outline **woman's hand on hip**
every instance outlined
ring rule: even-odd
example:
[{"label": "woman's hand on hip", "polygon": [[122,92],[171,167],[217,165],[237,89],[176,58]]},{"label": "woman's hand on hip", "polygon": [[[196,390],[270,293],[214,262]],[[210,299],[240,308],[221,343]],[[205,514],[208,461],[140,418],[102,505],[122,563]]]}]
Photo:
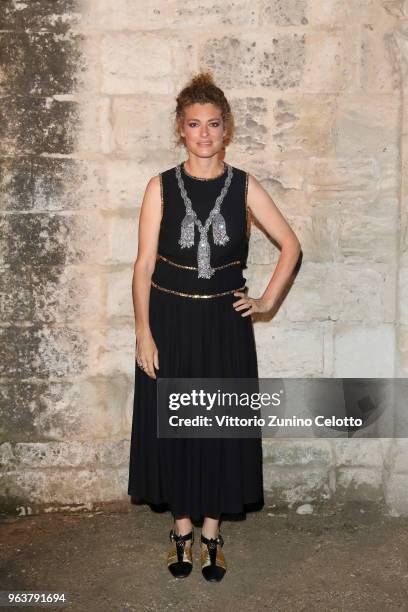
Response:
[{"label": "woman's hand on hip", "polygon": [[152,335],[150,331],[145,331],[136,333],[136,361],[139,367],[151,378],[156,379],[154,368],[159,369],[159,361],[158,350]]},{"label": "woman's hand on hip", "polygon": [[243,317],[256,313],[260,313],[267,312],[272,308],[272,304],[266,300],[262,298],[253,298],[240,291],[237,291],[232,294],[235,296],[241,296],[241,298],[233,303],[233,306],[236,311],[245,310],[241,315]]}]

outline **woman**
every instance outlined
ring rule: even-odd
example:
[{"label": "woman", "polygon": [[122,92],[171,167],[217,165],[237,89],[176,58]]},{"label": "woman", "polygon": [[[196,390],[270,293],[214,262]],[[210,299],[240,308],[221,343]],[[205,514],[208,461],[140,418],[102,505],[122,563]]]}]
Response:
[{"label": "woman", "polygon": [[[219,521],[223,515],[241,513],[253,508],[263,508],[262,446],[260,438],[229,439],[217,438],[165,438],[157,436],[156,389],[157,375],[168,378],[231,377],[254,378],[258,376],[256,351],[251,314],[271,311],[276,304],[292,273],[300,253],[300,245],[295,235],[267,193],[252,175],[223,161],[223,152],[233,136],[234,126],[230,105],[208,71],[194,77],[177,97],[175,129],[178,140],[187,150],[188,160],[150,179],[146,189],[140,213],[138,250],[132,285],[135,314],[136,360],[134,407],[131,441],[128,493],[139,503],[163,506],[172,512],[174,523],[170,532],[171,545],[167,557],[167,565],[173,576],[179,578],[189,576],[192,568],[193,522],[203,520],[201,538],[201,568],[204,578],[210,581],[220,581],[227,570]],[[262,296],[256,299],[247,295],[242,271],[246,266],[252,214],[281,246],[281,256],[272,277]]]}]

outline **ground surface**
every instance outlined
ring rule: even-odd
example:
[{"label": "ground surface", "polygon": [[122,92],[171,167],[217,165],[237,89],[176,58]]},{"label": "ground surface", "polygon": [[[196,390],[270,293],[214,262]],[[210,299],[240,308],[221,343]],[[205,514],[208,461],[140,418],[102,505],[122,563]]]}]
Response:
[{"label": "ground surface", "polygon": [[192,574],[185,580],[175,580],[166,568],[168,534],[172,523],[170,514],[153,512],[148,506],[128,506],[82,514],[55,513],[17,518],[3,518],[0,526],[1,553],[0,562],[1,590],[49,590],[66,592],[72,602],[68,605],[49,608],[35,606],[36,610],[70,610],[81,612],[168,611],[250,611],[271,610],[278,612],[323,611],[408,611],[408,518],[385,516],[377,506],[360,504],[315,507],[314,515],[302,515],[268,506],[261,511],[248,513],[243,521],[224,521],[221,526],[228,571],[221,583],[208,583],[202,578],[199,565],[199,526],[195,526],[194,565]]}]

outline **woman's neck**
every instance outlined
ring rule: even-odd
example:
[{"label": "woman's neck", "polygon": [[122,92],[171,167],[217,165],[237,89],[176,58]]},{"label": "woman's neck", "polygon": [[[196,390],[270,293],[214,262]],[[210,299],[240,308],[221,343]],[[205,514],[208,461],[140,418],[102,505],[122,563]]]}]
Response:
[{"label": "woman's neck", "polygon": [[204,159],[200,161],[189,159],[183,162],[183,166],[185,171],[189,174],[195,178],[209,179],[216,178],[221,175],[222,175],[225,170],[225,163],[221,160],[215,160],[215,162],[211,160]]}]

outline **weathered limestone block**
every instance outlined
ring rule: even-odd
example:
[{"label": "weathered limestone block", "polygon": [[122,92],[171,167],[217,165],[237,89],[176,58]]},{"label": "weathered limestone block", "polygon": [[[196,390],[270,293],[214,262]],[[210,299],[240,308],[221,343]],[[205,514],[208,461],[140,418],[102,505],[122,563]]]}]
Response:
[{"label": "weathered limestone block", "polygon": [[[143,162],[127,158],[123,160],[117,159],[108,159],[104,165],[106,173],[106,186],[105,190],[106,208],[113,210],[120,211],[128,209],[138,213],[142,204],[145,191],[147,187],[149,180],[155,176],[161,171],[168,169],[177,163],[172,160],[169,155],[167,160]],[[138,221],[135,220],[134,230],[137,234],[138,228]]]},{"label": "weathered limestone block", "polygon": [[408,17],[408,7],[407,0],[382,0],[382,5],[384,9],[388,14],[398,18],[403,17]]},{"label": "weathered limestone block", "polygon": [[[312,375],[323,375],[324,361],[323,354],[324,346],[324,327],[320,325],[313,326],[302,324],[285,324],[274,325],[273,319],[271,323],[257,322],[255,326],[255,335],[258,351],[259,376],[264,377],[284,376],[289,377],[306,377]],[[267,325],[267,334],[265,327]]]},{"label": "weathered limestone block", "polygon": [[342,377],[392,377],[394,373],[394,365],[391,357],[395,351],[395,331],[393,325],[387,324],[365,325],[365,326],[340,323],[336,325],[334,348],[334,360],[335,376]]},{"label": "weathered limestone block", "polygon": [[395,276],[393,266],[379,264],[371,265],[370,269],[364,266],[353,266],[338,264],[333,268],[333,276],[339,289],[340,319],[345,321],[380,322],[392,323],[394,318],[395,300]]},{"label": "weathered limestone block", "polygon": [[388,166],[388,173],[382,181],[378,181],[376,177],[378,167],[375,160],[343,159],[332,162],[317,159],[310,167],[306,182],[313,208],[312,216],[304,219],[303,241],[308,258],[317,261],[337,260],[349,263],[395,263],[397,254],[395,237],[398,224],[398,204],[395,195],[396,167],[393,171]]},{"label": "weathered limestone block", "polygon": [[134,343],[134,348],[132,357],[133,371],[133,376],[125,378],[127,380],[122,380],[120,376],[114,376],[109,379],[112,384],[112,390],[108,390],[107,396],[109,401],[113,403],[112,406],[120,406],[120,411],[122,434],[128,441],[130,437],[129,432],[131,433],[134,408],[135,379],[136,369],[138,367],[136,363],[136,343]]},{"label": "weathered limestone block", "polygon": [[3,267],[0,279],[0,322],[5,325],[15,322],[31,320],[35,309],[35,299],[32,293],[31,284],[31,269],[24,267],[20,270],[17,276],[9,265]]},{"label": "weathered limestone block", "polygon": [[381,471],[384,460],[384,454],[385,450],[380,439],[362,439],[354,438],[352,439],[337,439],[333,441],[334,454],[336,466],[341,468],[352,467],[373,467],[377,468]]},{"label": "weathered limestone block", "polygon": [[407,326],[408,324],[408,266],[405,266],[399,269],[398,286],[400,300],[399,298],[399,302],[400,307],[399,314],[401,323]]},{"label": "weathered limestone block", "polygon": [[53,97],[42,98],[38,97],[9,95],[2,98],[0,109],[0,155],[11,155],[14,151],[18,150],[20,154],[72,154],[75,148],[76,128],[79,118],[78,102],[67,100],[60,100]]},{"label": "weathered limestone block", "polygon": [[250,152],[255,151],[259,152],[265,149],[269,131],[267,127],[268,119],[268,100],[260,96],[258,97],[233,97],[230,103],[234,111],[235,119],[236,132],[234,136],[234,149],[237,151]]},{"label": "weathered limestone block", "polygon": [[1,95],[9,94],[51,96],[57,94],[70,94],[77,90],[80,85],[79,79],[82,75],[80,70],[81,54],[80,48],[82,37],[72,32],[61,33],[44,31],[46,32],[6,32],[0,33],[0,91]]},{"label": "weathered limestone block", "polygon": [[110,264],[118,265],[123,264],[133,264],[136,258],[137,252],[138,226],[138,208],[133,211],[129,211],[120,215],[111,216],[106,222],[108,235],[107,251],[105,255],[105,265]]},{"label": "weathered limestone block", "polygon": [[[299,0],[291,0],[288,2],[284,2],[280,0],[269,1],[263,0],[261,3],[261,14],[262,22],[269,25],[280,26],[298,26],[307,25],[309,22],[307,17],[308,11],[308,4],[307,0],[297,1]],[[330,15],[332,15],[333,9],[332,2],[331,7]]]},{"label": "weathered limestone block", "polygon": [[284,467],[276,466],[270,463],[264,463],[264,487],[275,501],[282,501],[291,504],[298,502],[326,501],[332,497],[334,493],[331,474],[326,465],[319,467]]},{"label": "weathered limestone block", "polygon": [[326,94],[347,91],[355,91],[358,74],[358,69],[356,60],[359,56],[359,26],[355,24],[343,29],[310,28],[303,35],[305,50],[304,68],[301,80],[302,91],[314,93],[321,92]]},{"label": "weathered limestone block", "polygon": [[105,203],[106,181],[104,164],[96,160],[91,160],[42,158],[36,160],[33,165],[33,191],[36,208],[55,210],[64,210],[68,209],[77,210],[102,210],[107,207]]},{"label": "weathered limestone block", "polygon": [[[19,268],[24,265],[37,266],[51,266],[49,273],[50,280],[55,279],[61,274],[60,266],[83,262],[88,264],[109,261],[109,257],[106,253],[107,245],[116,238],[112,237],[109,241],[107,234],[113,229],[108,227],[102,213],[92,211],[88,213],[84,211],[79,215],[68,215],[47,212],[30,215],[10,214],[0,219],[0,233],[8,238],[2,243],[3,251],[0,255],[0,263]],[[122,231],[126,230],[124,222]],[[114,253],[112,257],[117,258]]]},{"label": "weathered limestone block", "polygon": [[117,323],[120,324],[129,319],[133,320],[134,316],[132,296],[132,283],[133,269],[128,267],[124,268],[117,266],[107,274],[106,314],[107,317],[111,324]]},{"label": "weathered limestone block", "polygon": [[408,473],[408,439],[404,438],[398,438],[394,440],[389,452],[386,458],[386,466],[388,470],[394,474]]},{"label": "weathered limestone block", "polygon": [[307,262],[302,265],[300,274],[296,278],[290,291],[285,300],[285,313],[287,318],[292,321],[301,322],[309,322],[313,320],[336,320],[339,315],[339,308],[340,306],[338,297],[339,289],[333,274],[332,267],[326,264],[316,264]]},{"label": "weathered limestone block", "polygon": [[[169,144],[173,136],[173,127],[167,100],[165,105],[160,98],[147,94],[142,96],[122,97],[114,98],[111,112],[113,148],[116,154],[125,157],[138,159],[145,156],[157,160],[157,164],[161,166],[162,153],[167,157]],[[161,131],[156,131],[155,124],[161,125]]]},{"label": "weathered limestone block", "polygon": [[[394,95],[375,96],[368,94],[353,95],[349,93],[338,95],[337,102],[336,127],[336,152],[339,157],[349,158],[364,157],[368,156],[376,161],[380,170],[388,164],[392,165],[396,173],[398,173],[398,159],[396,155],[398,148],[399,124],[398,125],[399,102],[398,97]],[[378,171],[379,180],[382,176]]]},{"label": "weathered limestone block", "polygon": [[262,0],[261,5],[261,17],[263,23],[278,26],[304,26],[318,24],[333,24],[341,22],[347,17],[347,5],[340,0],[329,0],[322,5],[318,0],[272,0]]},{"label": "weathered limestone block", "polygon": [[350,467],[346,468],[338,468],[336,471],[336,498],[355,501],[379,501],[383,499],[383,491],[382,472],[381,468],[363,467]]},{"label": "weathered limestone block", "polygon": [[0,29],[6,29],[15,31],[19,31],[29,29],[34,31],[45,30],[64,32],[69,28],[78,27],[82,22],[83,17],[85,13],[83,0],[32,0],[28,2],[23,0],[2,0],[0,7]]},{"label": "weathered limestone block", "polygon": [[[385,19],[383,10],[381,18],[370,22],[369,19],[363,25],[361,31],[361,85],[364,91],[374,94],[381,94],[388,93],[397,95],[400,87],[400,80],[399,69],[392,61],[392,54],[390,54],[390,30],[392,27],[392,18]],[[384,61],[385,57],[388,61]]]},{"label": "weathered limestone block", "polygon": [[248,0],[235,4],[224,3],[220,0],[214,0],[210,3],[204,3],[197,0],[191,0],[186,4],[181,4],[176,0],[147,0],[141,3],[130,0],[117,0],[114,5],[116,10],[112,11],[111,0],[91,0],[89,4],[89,12],[92,19],[91,26],[106,30],[148,30],[162,29],[164,23],[168,29],[183,29],[189,27],[222,27],[228,25],[241,26],[256,25],[258,12],[257,5]]},{"label": "weathered limestone block", "polygon": [[301,94],[282,95],[272,101],[271,108],[268,118],[269,128],[268,151],[273,157],[277,156],[281,159],[297,160],[302,157],[307,159],[321,155],[332,156],[334,152],[334,132],[336,112],[336,99],[334,95]]},{"label": "weathered limestone block", "polygon": [[[248,256],[247,264],[269,264],[276,263],[279,257],[279,249],[257,224],[253,222],[251,226],[250,245]],[[268,266],[269,269],[272,266]]]},{"label": "weathered limestone block", "polygon": [[64,504],[72,506],[80,506],[86,503],[116,501],[128,497],[122,485],[127,476],[128,466],[116,467],[85,469],[40,469],[4,472],[0,477],[0,488],[2,495],[0,502],[4,507],[14,511],[17,506],[27,507],[48,505],[48,512],[54,506],[56,510]]},{"label": "weathered limestone block", "polygon": [[87,442],[72,439],[68,441],[48,442],[28,442],[11,444],[7,443],[0,445],[0,464],[8,471],[19,469],[66,468],[88,467],[91,469],[105,467],[111,468],[122,465],[126,459],[129,448],[128,440],[91,441]]},{"label": "weathered limestone block", "polygon": [[77,326],[47,326],[34,324],[29,328],[4,328],[1,332],[1,376],[36,377],[50,377],[58,379],[89,374],[95,370],[104,340],[103,330],[89,328],[84,334],[84,328]]},{"label": "weathered limestone block", "polygon": [[106,308],[103,303],[104,289],[104,283],[102,277],[94,272],[93,267],[71,266],[61,266],[54,267],[52,274],[46,266],[23,267],[17,273],[10,267],[6,268],[0,279],[0,293],[1,305],[0,322],[14,324],[26,323],[33,320],[39,323],[49,324],[56,323],[70,323],[75,324],[79,321],[87,325],[97,325]]},{"label": "weathered limestone block", "polygon": [[76,152],[79,157],[93,157],[97,159],[100,155],[110,155],[115,149],[115,145],[113,137],[113,130],[111,113],[112,101],[110,97],[100,96],[95,99],[91,98],[87,98],[81,102],[78,121],[78,131],[76,141]]},{"label": "weathered limestone block", "polygon": [[164,94],[168,96],[172,94],[171,81],[168,77],[170,72],[174,78],[182,79],[186,77],[188,71],[195,68],[193,49],[184,30],[183,36],[163,34],[159,36],[151,32],[127,32],[107,33],[103,36],[100,47],[102,76],[101,93],[113,95],[130,94],[139,94],[143,91],[151,95],[156,94]]},{"label": "weathered limestone block", "polygon": [[102,377],[74,378],[70,381],[52,381],[48,379],[26,380],[12,379],[7,383],[3,383],[0,388],[1,441],[22,441],[29,442],[53,440],[64,441],[75,439],[107,438],[120,435],[122,426],[121,409],[130,402],[129,379],[121,374],[104,380]]},{"label": "weathered limestone block", "polygon": [[304,261],[322,262],[330,262],[335,260],[338,252],[338,227],[332,215],[325,211],[315,211],[309,216],[298,215],[294,216],[286,214],[286,218],[296,234],[300,242],[304,256]]},{"label": "weathered limestone block", "polygon": [[[372,207],[372,201],[378,193],[379,179],[377,173],[377,167],[373,159],[361,157],[357,159],[346,156],[342,157],[338,156],[335,158],[317,157],[310,159],[305,168],[305,184],[314,208],[326,208],[330,206],[330,212],[334,214],[345,205],[350,205],[350,211],[367,205],[367,212],[371,211],[374,215],[378,213],[377,209]],[[387,204],[387,208],[381,208],[382,215],[386,213],[389,209]],[[377,202],[380,207],[382,202]],[[341,205],[334,208],[337,204]]]},{"label": "weathered limestone block", "polygon": [[376,267],[354,266],[338,264],[317,264],[305,261],[285,302],[287,318],[293,321],[303,321],[320,320],[374,322],[393,322],[394,294],[392,284],[393,277],[386,266],[378,265]]},{"label": "weathered limestone block", "polygon": [[1,210],[5,212],[8,210],[30,210],[33,205],[33,200],[31,192],[32,182],[31,170],[32,166],[31,160],[26,158],[14,158],[10,157],[1,159],[0,164],[0,196]]},{"label": "weathered limestone block", "polygon": [[51,275],[47,268],[38,266],[33,269],[26,267],[22,268],[17,275],[7,266],[0,280],[0,292],[2,309],[0,319],[5,323],[25,323],[33,319],[39,322],[48,323],[59,322],[76,324],[78,320],[90,325],[96,324],[105,311],[103,304],[103,282],[101,276],[95,275],[92,268],[87,269],[83,267],[67,266],[56,267]]},{"label": "weathered limestone block", "polygon": [[[205,65],[214,72],[215,78],[221,80],[225,88],[249,88],[259,86],[269,87],[280,90],[300,87],[305,67],[305,37],[303,33],[294,32],[289,34],[276,33],[272,38],[267,34],[261,31],[256,34],[242,33],[238,36],[233,35],[208,38],[202,46],[199,53],[199,65]],[[220,65],[219,57],[223,57],[223,61]],[[241,62],[243,57],[247,58],[245,63]]]},{"label": "weathered limestone block", "polygon": [[402,325],[399,327],[398,340],[398,351],[396,368],[399,376],[408,377],[408,325]]},{"label": "weathered limestone block", "polygon": [[276,198],[276,203],[284,215],[288,211],[295,213],[300,211],[304,212],[309,211],[306,194],[304,190],[305,182],[305,176],[307,174],[310,161],[301,158],[291,159],[290,164],[286,163],[285,159],[285,154],[278,156],[284,159],[275,158],[272,155],[266,154],[257,154],[256,157],[242,157],[242,163],[246,170],[252,173],[255,177],[268,192],[273,200]]},{"label": "weathered limestone block", "polygon": [[97,359],[91,362],[92,374],[104,377],[124,375],[130,379],[134,376],[135,366],[135,343],[134,322],[130,324],[123,324],[120,326],[110,326],[104,330],[104,337],[98,353]]},{"label": "weathered limestone block", "polygon": [[37,157],[32,160],[32,181],[33,209],[40,211],[46,210],[50,212],[54,211],[77,210],[90,208],[95,209],[103,208],[104,178],[103,170],[97,161],[87,160],[78,160],[70,158]]},{"label": "weathered limestone block", "polygon": [[307,465],[330,466],[333,464],[332,453],[332,448],[328,440],[281,440],[277,439],[269,440],[263,440],[263,453],[264,461],[276,465],[285,465],[289,466],[296,465]]},{"label": "weathered limestone block", "polygon": [[338,237],[339,251],[341,260],[351,263],[363,263],[369,260],[373,263],[394,263],[396,260],[396,247],[395,238],[397,230],[397,223],[395,219],[391,218],[380,218],[370,217],[361,212],[356,210],[352,219],[347,210],[340,213],[337,220],[338,226]]},{"label": "weathered limestone block", "polygon": [[407,494],[408,486],[408,474],[404,473],[391,473],[385,481],[384,484],[384,493],[385,501],[389,509],[394,515],[397,514],[408,515],[408,498]]}]

